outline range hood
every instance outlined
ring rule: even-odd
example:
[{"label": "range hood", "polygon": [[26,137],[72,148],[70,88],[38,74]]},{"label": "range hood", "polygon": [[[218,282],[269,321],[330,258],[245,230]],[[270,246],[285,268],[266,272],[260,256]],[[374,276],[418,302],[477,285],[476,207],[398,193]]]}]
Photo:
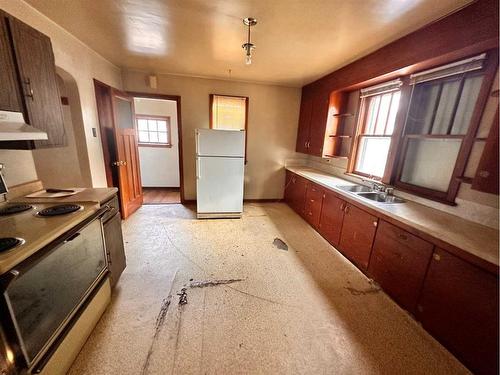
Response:
[{"label": "range hood", "polygon": [[12,141],[35,140],[47,140],[48,137],[47,133],[25,123],[22,112],[0,111],[0,141]]}]

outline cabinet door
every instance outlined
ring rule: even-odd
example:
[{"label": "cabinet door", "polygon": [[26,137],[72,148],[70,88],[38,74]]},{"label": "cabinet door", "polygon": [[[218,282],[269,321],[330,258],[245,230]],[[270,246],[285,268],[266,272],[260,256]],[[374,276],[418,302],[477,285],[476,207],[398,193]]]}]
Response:
[{"label": "cabinet door", "polygon": [[50,40],[51,39],[13,17],[8,17],[16,59],[23,91],[24,101],[28,117],[28,121],[31,125],[48,133],[48,141],[35,141],[35,146],[39,148],[55,146],[64,146],[66,141],[60,95],[57,86],[54,57]]},{"label": "cabinet door", "polygon": [[345,211],[339,247],[341,252],[363,271],[367,270],[373,241],[375,235],[378,218],[352,205],[348,204],[345,209]]},{"label": "cabinet door", "polygon": [[395,226],[384,221],[380,221],[373,246],[371,258],[369,263],[368,274],[399,304],[408,311],[414,313],[418,298],[432,253],[433,249],[433,245]]},{"label": "cabinet door", "polygon": [[497,108],[496,115],[488,137],[478,166],[477,171],[472,183],[472,189],[473,189],[493,194],[499,194],[499,113]]},{"label": "cabinet door", "polygon": [[319,228],[319,223],[322,207],[322,203],[324,194],[324,190],[319,185],[309,182],[307,185],[304,211],[306,220],[315,228]]},{"label": "cabinet door", "polygon": [[285,190],[285,200],[289,205],[293,209],[302,216],[304,214],[305,194],[306,194],[307,180],[291,172],[287,171],[287,184]]},{"label": "cabinet door", "polygon": [[306,97],[303,94],[301,101],[298,128],[296,146],[296,151],[303,153],[308,153],[309,138],[310,134],[310,129],[312,110],[313,102],[312,98]]},{"label": "cabinet door", "polygon": [[14,62],[10,45],[7,26],[6,14],[0,11],[0,83],[1,81],[0,90],[0,110],[21,112],[22,110],[19,89]]},{"label": "cabinet door", "polygon": [[321,215],[319,226],[319,231],[327,241],[329,241],[332,245],[337,246],[339,243],[344,215],[344,210],[347,203],[332,193],[327,191],[323,200]]},{"label": "cabinet door", "polygon": [[321,157],[323,154],[323,149],[325,141],[325,135],[327,124],[327,119],[329,107],[329,95],[323,94],[315,96],[313,103],[311,120],[309,142],[308,153],[312,155],[319,156]]},{"label": "cabinet door", "polygon": [[477,374],[497,374],[498,352],[498,277],[480,269],[443,250],[438,248],[433,255],[421,295],[417,311],[417,318],[421,321],[424,328],[428,331],[453,353],[473,372]]},{"label": "cabinet door", "polygon": [[126,261],[121,224],[121,220],[120,213],[118,212],[103,225],[105,242],[108,259],[108,265],[111,275],[110,279],[112,287],[116,284],[121,274],[126,266]]}]

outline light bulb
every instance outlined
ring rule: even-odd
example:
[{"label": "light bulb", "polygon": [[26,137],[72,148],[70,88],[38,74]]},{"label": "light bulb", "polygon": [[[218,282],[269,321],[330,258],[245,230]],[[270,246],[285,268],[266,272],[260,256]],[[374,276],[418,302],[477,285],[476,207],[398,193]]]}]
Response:
[{"label": "light bulb", "polygon": [[252,62],[252,58],[250,54],[247,54],[246,57],[245,61],[246,65],[250,65]]}]

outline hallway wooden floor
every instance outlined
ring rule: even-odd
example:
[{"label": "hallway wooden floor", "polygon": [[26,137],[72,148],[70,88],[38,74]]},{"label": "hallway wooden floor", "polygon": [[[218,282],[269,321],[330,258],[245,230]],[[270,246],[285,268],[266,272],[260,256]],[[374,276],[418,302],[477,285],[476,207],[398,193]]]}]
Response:
[{"label": "hallway wooden floor", "polygon": [[144,200],[143,203],[146,204],[169,204],[180,203],[180,188],[155,187],[143,187]]}]

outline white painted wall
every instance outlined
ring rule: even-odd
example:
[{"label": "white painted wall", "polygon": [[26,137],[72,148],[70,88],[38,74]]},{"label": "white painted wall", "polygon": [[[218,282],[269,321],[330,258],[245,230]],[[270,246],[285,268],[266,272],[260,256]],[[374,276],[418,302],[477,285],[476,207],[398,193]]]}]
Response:
[{"label": "white painted wall", "polygon": [[[88,185],[99,187],[107,185],[104,166],[102,148],[100,137],[93,137],[92,128],[99,128],[93,82],[93,77],[116,88],[121,88],[121,70],[55,23],[22,0],[0,0],[0,8],[48,36],[51,40],[55,57],[55,63],[73,78],[78,88],[79,94],[80,113],[82,129],[75,130],[75,135],[82,133],[78,140],[87,151],[84,156],[85,160],[80,160],[80,168],[83,168],[82,175],[88,176]],[[10,186],[36,179],[35,164],[32,153],[28,151],[10,151],[0,150],[0,162],[6,163],[7,184]],[[43,157],[53,157],[40,153],[37,162],[43,163]],[[72,112],[73,124],[76,118]]]},{"label": "white painted wall", "polygon": [[184,180],[185,199],[196,199],[195,156],[195,128],[209,128],[209,94],[249,96],[248,132],[247,137],[247,154],[248,162],[245,168],[244,198],[249,199],[282,199],[285,176],[285,160],[294,156],[301,93],[301,89],[271,85],[170,75],[158,74],[158,88],[154,90],[147,85],[147,73],[127,70],[123,75],[124,89],[137,92],[161,93],[181,96],[181,102]]},{"label": "white painted wall", "polygon": [[180,181],[179,172],[178,129],[177,108],[176,101],[139,98],[134,98],[135,113],[139,115],[166,116],[170,117],[171,129],[171,139],[172,147],[167,148],[163,147],[154,147],[140,146],[139,151],[142,187],[180,187]]}]

